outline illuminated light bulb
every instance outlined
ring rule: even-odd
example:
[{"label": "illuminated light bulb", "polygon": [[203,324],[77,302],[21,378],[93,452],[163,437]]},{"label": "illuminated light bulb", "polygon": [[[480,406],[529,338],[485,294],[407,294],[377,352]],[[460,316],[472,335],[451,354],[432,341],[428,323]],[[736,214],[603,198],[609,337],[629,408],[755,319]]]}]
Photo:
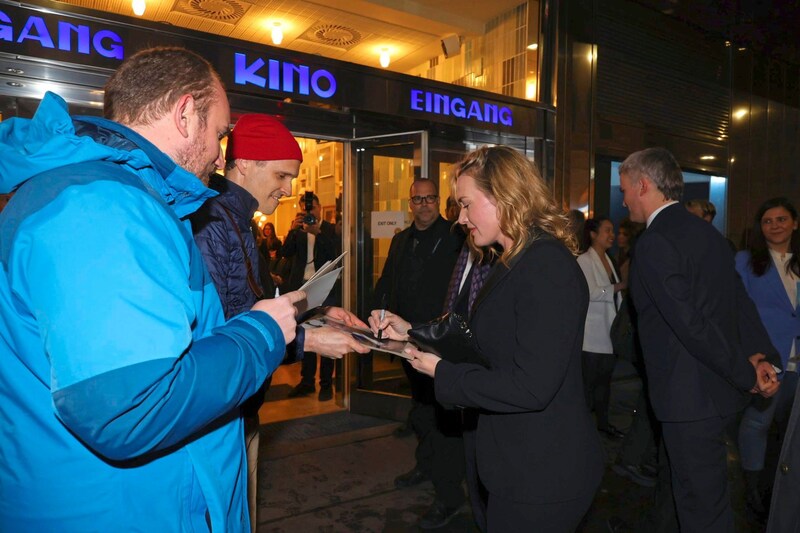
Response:
[{"label": "illuminated light bulb", "polygon": [[146,7],[146,0],[132,0],[132,7],[133,13],[137,16],[141,16],[144,14]]},{"label": "illuminated light bulb", "polygon": [[283,39],[283,35],[282,26],[280,22],[274,22],[271,34],[271,39],[274,45],[280,45]]},{"label": "illuminated light bulb", "polygon": [[382,48],[380,52],[379,59],[380,66],[383,68],[387,68],[390,63],[390,54],[388,48]]}]

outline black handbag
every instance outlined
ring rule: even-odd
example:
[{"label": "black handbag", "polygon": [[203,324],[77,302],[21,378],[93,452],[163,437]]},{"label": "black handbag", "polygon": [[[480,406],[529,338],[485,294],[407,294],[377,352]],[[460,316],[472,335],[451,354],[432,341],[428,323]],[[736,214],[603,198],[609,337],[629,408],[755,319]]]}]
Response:
[{"label": "black handbag", "polygon": [[461,315],[451,312],[423,325],[414,327],[408,331],[410,338],[424,351],[433,353],[445,360],[452,363],[473,363],[489,368],[491,363],[479,352],[472,333],[466,321]]}]

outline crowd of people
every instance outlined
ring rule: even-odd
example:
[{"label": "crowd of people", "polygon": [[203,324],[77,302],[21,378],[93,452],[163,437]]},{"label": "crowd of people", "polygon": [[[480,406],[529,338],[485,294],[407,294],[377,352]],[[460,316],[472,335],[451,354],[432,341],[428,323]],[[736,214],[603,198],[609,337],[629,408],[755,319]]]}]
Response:
[{"label": "crowd of people", "polygon": [[[797,445],[798,286],[800,282],[798,212],[787,198],[767,199],[757,211],[747,249],[738,252],[710,223],[716,211],[708,201],[680,203],[684,185],[680,167],[668,150],[653,147],[629,155],[620,167],[620,188],[630,215],[616,230],[610,218],[563,211],[532,162],[510,147],[494,146],[472,150],[454,167],[445,219],[436,182],[416,179],[408,191],[413,224],[394,236],[367,321],[342,308],[335,290],[322,311],[348,324],[371,328],[376,337],[407,341],[433,321],[446,325],[481,358],[464,362],[456,354],[408,345],[403,363],[414,401],[408,424],[418,438],[415,467],[394,480],[399,489],[431,479],[436,497],[418,523],[422,529],[440,528],[469,505],[481,532],[574,532],[594,499],[606,464],[600,438],[625,439],[614,471],[656,490],[654,505],[637,529],[725,532],[734,530],[728,483],[726,435],[738,443],[751,516],[777,533],[799,527],[798,477],[790,467]],[[152,48],[133,55],[112,75],[105,89],[105,118],[69,116],[65,100],[48,92],[33,118],[0,123],[0,190],[5,207],[0,218],[0,420],[0,530],[186,530],[255,531],[259,408],[272,372],[282,363],[302,361],[302,377],[292,396],[312,394],[320,355],[320,400],[330,400],[333,359],[369,350],[339,329],[300,327],[295,305],[306,297],[298,288],[341,249],[334,224],[321,220],[319,199],[312,195],[282,244],[270,223],[254,236],[251,223],[254,210],[272,214],[297,177],[303,154],[288,129],[275,117],[246,113],[229,132],[230,110],[221,79],[206,60],[182,48]],[[608,420],[611,377],[623,342],[644,383],[633,425],[626,435]],[[776,476],[765,468],[767,434],[776,421],[785,440],[772,508],[762,489]]]}]

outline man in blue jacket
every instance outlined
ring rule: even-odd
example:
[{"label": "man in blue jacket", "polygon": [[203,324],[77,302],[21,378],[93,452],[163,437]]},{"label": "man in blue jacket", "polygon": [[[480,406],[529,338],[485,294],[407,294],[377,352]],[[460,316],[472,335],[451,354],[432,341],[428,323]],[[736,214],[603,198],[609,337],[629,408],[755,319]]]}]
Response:
[{"label": "man in blue jacket", "polygon": [[219,142],[229,129],[229,106],[221,80],[208,62],[183,48],[158,48],[141,51],[125,61],[105,85],[105,118],[69,116],[65,101],[48,92],[32,119],[11,119],[0,124],[0,193],[16,192],[0,217],[0,471],[0,531],[247,531],[245,451],[239,405],[254,394],[283,358],[286,343],[295,339],[295,303],[306,296],[301,292],[258,302],[249,310],[226,322],[216,292],[185,218],[215,194],[202,183],[209,173],[223,164]]},{"label": "man in blue jacket", "polygon": [[[254,213],[257,209],[268,215],[273,213],[282,197],[291,195],[291,180],[297,177],[302,159],[300,147],[288,129],[274,117],[261,114],[246,114],[240,117],[228,138],[224,177],[213,173],[208,186],[220,194],[208,200],[191,218],[195,239],[219,294],[226,320],[248,310],[260,299],[273,297],[275,290],[270,279],[260,280],[258,275],[260,258],[250,225]],[[306,329],[298,328],[296,340],[290,348],[289,362],[304,360],[304,350],[322,353],[329,357],[341,358],[344,354],[353,351],[365,353],[369,351],[348,334],[329,327]],[[269,380],[241,408],[244,417],[248,472],[248,505],[250,514],[251,530],[255,532],[257,513],[257,475],[260,421],[258,414]],[[366,327],[358,318],[341,308],[335,307],[327,309],[328,315],[351,324]]]}]

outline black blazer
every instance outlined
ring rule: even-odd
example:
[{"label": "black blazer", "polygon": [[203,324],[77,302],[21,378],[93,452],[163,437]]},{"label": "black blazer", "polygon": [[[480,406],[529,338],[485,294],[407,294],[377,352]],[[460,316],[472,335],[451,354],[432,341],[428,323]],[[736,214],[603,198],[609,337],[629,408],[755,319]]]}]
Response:
[{"label": "black blazer", "polygon": [[543,234],[512,260],[508,267],[498,262],[493,268],[473,307],[471,324],[479,349],[491,361],[491,370],[478,365],[439,362],[434,381],[437,400],[450,404],[480,408],[477,432],[477,458],[480,477],[489,492],[514,501],[537,503],[557,502],[594,494],[602,476],[604,459],[599,438],[585,404],[581,370],[581,348],[589,295],[586,281],[573,255],[554,237]]},{"label": "black blazer", "polygon": [[746,405],[750,397],[748,392],[756,383],[755,371],[748,359],[753,353],[764,352],[773,364],[780,366],[780,360],[734,267],[734,256],[725,238],[710,224],[690,213],[679,203],[663,209],[638,239],[631,268],[630,287],[637,314],[638,329],[648,378],[649,393],[654,412],[659,420],[672,422],[689,421],[736,413]]},{"label": "black blazer", "polygon": [[[406,313],[403,318],[413,323],[426,322],[442,315],[450,279],[465,238],[463,232],[453,231],[451,222],[439,216],[430,229],[433,233],[432,237],[439,241],[433,253],[420,265],[421,271],[420,280],[421,286],[414,295],[414,307],[416,311],[410,314]],[[398,296],[401,291],[409,289],[403,277],[409,273],[401,271],[402,259],[414,226],[412,225],[395,235],[392,239],[380,279],[376,283],[372,303],[372,309],[380,309],[385,298],[387,309],[393,312],[398,312]]]},{"label": "black blazer", "polygon": [[[308,258],[307,250],[308,240],[308,234],[300,229],[290,231],[280,252],[281,256],[292,259],[291,268],[288,279],[285,283],[289,290],[297,290],[303,283],[303,276]],[[319,269],[324,263],[337,257],[337,251],[335,231],[333,225],[326,221],[321,222],[320,233],[315,236],[314,251],[314,261],[315,269]]]}]

